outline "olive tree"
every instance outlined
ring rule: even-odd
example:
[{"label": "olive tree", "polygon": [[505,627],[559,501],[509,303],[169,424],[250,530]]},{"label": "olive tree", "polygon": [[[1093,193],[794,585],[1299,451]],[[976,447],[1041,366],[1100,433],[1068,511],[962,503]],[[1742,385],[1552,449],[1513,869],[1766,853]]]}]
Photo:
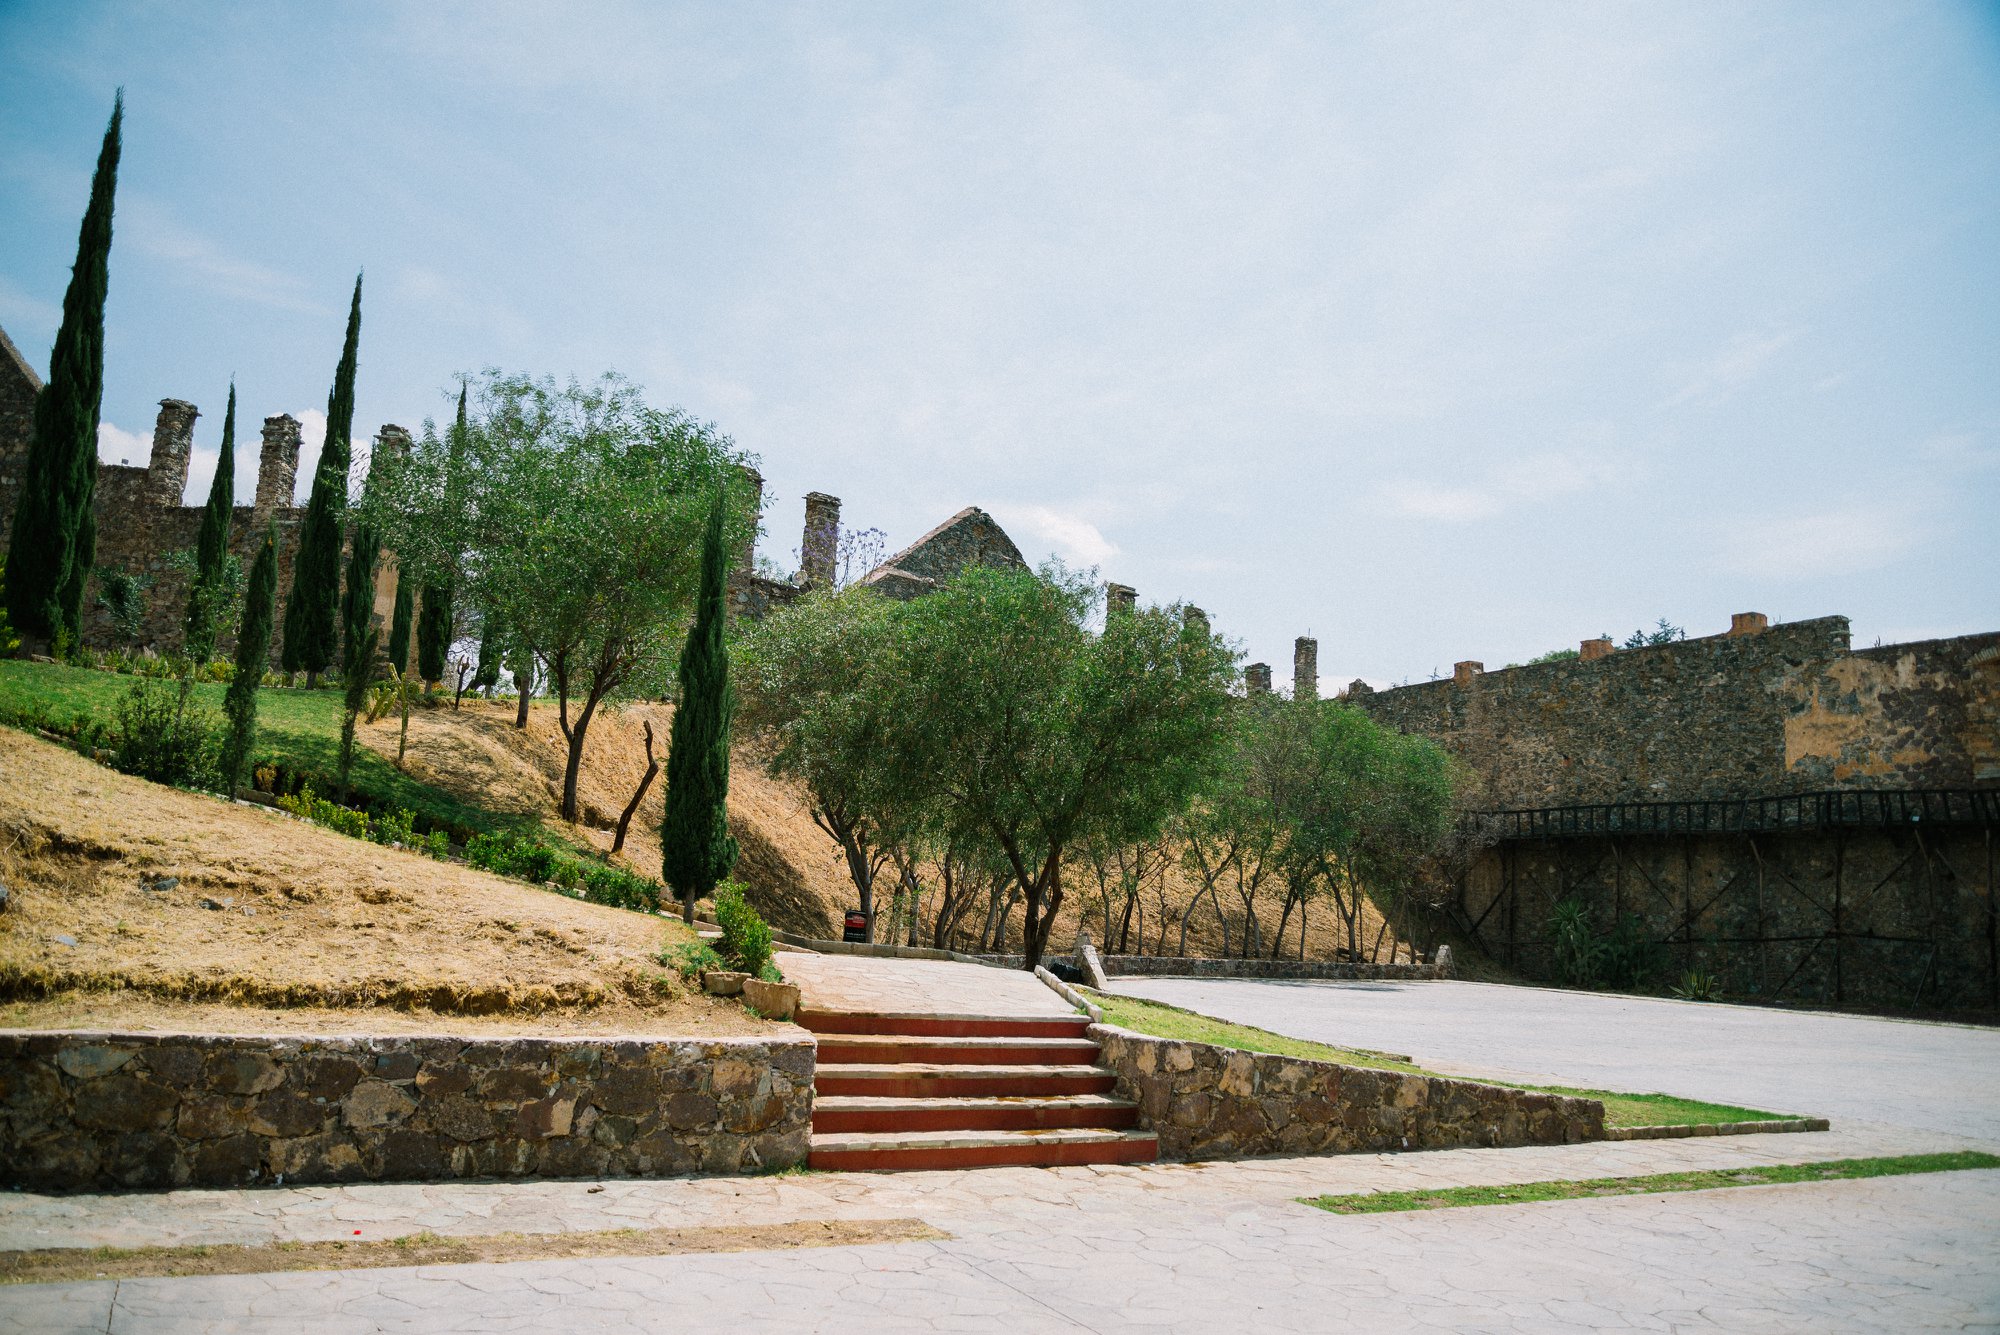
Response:
[{"label": "olive tree", "polygon": [[1024,952],[1029,969],[1038,964],[1064,897],[1063,858],[1097,839],[1132,843],[1153,837],[1211,778],[1223,758],[1236,657],[1201,621],[1176,608],[1150,608],[1110,619],[1100,635],[1089,632],[1097,592],[1089,579],[1052,563],[1039,572],[969,568],[940,591],[897,607],[881,666],[868,677],[882,726],[869,791],[891,806],[914,814],[936,838],[978,837],[997,852],[1025,901]]}]

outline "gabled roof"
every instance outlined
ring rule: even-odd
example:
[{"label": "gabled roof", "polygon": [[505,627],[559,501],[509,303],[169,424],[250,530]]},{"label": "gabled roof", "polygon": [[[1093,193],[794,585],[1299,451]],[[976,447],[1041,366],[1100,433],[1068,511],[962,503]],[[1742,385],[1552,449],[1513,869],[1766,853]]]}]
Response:
[{"label": "gabled roof", "polygon": [[4,328],[0,328],[0,372],[11,371],[25,381],[31,391],[38,393],[44,384],[33,366],[20,352],[8,336]]},{"label": "gabled roof", "polygon": [[901,599],[911,598],[938,587],[970,565],[983,565],[1001,568],[1026,568],[1027,563],[1017,547],[991,516],[978,507],[966,507],[870,571],[858,582],[886,595]]}]

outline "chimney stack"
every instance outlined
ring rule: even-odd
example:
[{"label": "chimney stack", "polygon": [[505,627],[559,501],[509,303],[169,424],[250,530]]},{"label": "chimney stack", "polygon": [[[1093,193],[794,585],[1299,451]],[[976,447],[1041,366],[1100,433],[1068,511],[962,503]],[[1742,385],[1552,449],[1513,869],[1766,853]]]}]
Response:
[{"label": "chimney stack", "polygon": [[1204,610],[1196,606],[1190,604],[1185,606],[1183,614],[1184,627],[1195,630],[1205,638],[1212,634],[1207,614]]},{"label": "chimney stack", "polygon": [[1454,679],[1455,683],[1462,686],[1471,684],[1474,678],[1484,672],[1483,662],[1467,660],[1456,663],[1454,669]]},{"label": "chimney stack", "polygon": [[830,588],[834,585],[839,533],[840,498],[820,492],[811,492],[805,496],[805,517],[801,553],[800,583],[806,588]]},{"label": "chimney stack", "polygon": [[736,557],[734,574],[740,578],[747,578],[755,574],[755,545],[762,509],[764,480],[757,468],[745,464],[737,466],[740,477],[750,495],[752,515],[751,529]]},{"label": "chimney stack", "polygon": [[287,413],[265,418],[264,422],[255,500],[256,521],[260,527],[276,511],[293,507],[297,465],[300,448],[300,423]]},{"label": "chimney stack", "polygon": [[1769,623],[1768,618],[1765,614],[1754,612],[1732,614],[1732,621],[1728,636],[1737,637],[1759,634],[1768,629]]},{"label": "chimney stack", "polygon": [[1269,695],[1272,690],[1272,677],[1270,665],[1260,662],[1247,665],[1245,672],[1246,691],[1249,696]]},{"label": "chimney stack", "polygon": [[1590,661],[1608,657],[1613,651],[1613,642],[1607,638],[1595,638],[1581,641],[1579,655],[1581,660]]},{"label": "chimney stack", "polygon": [[194,404],[174,399],[162,399],[159,404],[148,469],[147,497],[156,505],[181,507],[188,477],[193,427],[199,412]]},{"label": "chimney stack", "polygon": [[1317,642],[1315,638],[1300,636],[1295,641],[1293,680],[1293,698],[1297,700],[1318,699],[1317,675]]},{"label": "chimney stack", "polygon": [[1118,583],[1106,583],[1106,606],[1107,620],[1112,616],[1132,613],[1136,607],[1136,591],[1133,587]]}]

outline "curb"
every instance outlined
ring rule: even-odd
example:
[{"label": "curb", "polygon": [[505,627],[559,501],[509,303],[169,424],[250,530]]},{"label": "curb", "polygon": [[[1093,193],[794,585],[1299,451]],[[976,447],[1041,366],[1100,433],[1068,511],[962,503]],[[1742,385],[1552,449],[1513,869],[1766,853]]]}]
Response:
[{"label": "curb", "polygon": [[1606,1141],[1625,1141],[1773,1133],[1825,1132],[1831,1128],[1826,1118],[1791,1118],[1787,1119],[1706,1124],[1645,1126],[1616,1128],[1606,1128],[1605,1137]]}]

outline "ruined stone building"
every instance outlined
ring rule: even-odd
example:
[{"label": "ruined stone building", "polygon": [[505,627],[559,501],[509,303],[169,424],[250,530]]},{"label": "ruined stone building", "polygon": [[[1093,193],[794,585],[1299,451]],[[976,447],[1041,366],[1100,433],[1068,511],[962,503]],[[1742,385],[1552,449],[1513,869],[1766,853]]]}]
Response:
[{"label": "ruined stone building", "polygon": [[[139,644],[167,648],[179,645],[188,590],[170,558],[196,545],[205,493],[184,504],[195,424],[201,413],[193,403],[169,398],[160,403],[148,461],[100,464],[96,494],[97,566],[128,572],[147,581]],[[968,506],[856,581],[889,597],[907,599],[937,587],[970,564],[1026,567],[1018,548],[984,510]],[[295,503],[301,424],[288,414],[265,418],[254,500],[236,507],[229,544],[247,568],[268,522],[277,523],[280,607],[273,633],[272,663],[280,661],[283,610],[303,507]],[[773,580],[755,575],[753,550],[739,552],[730,584],[735,614],[756,617],[807,590],[834,584],[841,501],[816,491],[805,498],[802,571],[794,581]],[[0,551],[11,527],[24,467],[39,376],[0,329]],[[110,647],[115,641],[108,614],[95,604],[94,587],[86,593],[84,640],[89,647]],[[385,627],[393,608],[397,577],[393,555],[386,553],[376,582],[375,615]],[[408,448],[410,433],[392,423],[379,429],[376,449]],[[763,480],[751,470],[748,475],[761,502]]]},{"label": "ruined stone building", "polygon": [[[1746,612],[1725,633],[1625,651],[1591,639],[1576,659],[1485,672],[1479,662],[1459,662],[1452,678],[1375,692],[1356,682],[1343,697],[1384,724],[1434,739],[1462,762],[1471,780],[1469,829],[1482,846],[1457,892],[1459,924],[1496,957],[1533,978],[1555,978],[1548,918],[1565,899],[1584,903],[1602,936],[1631,914],[1661,951],[1666,980],[1690,969],[1714,977],[1728,994],[1781,1001],[1921,1008],[2000,1008],[2000,925],[1995,921],[1995,834],[2000,831],[2000,632],[1853,650],[1847,618],[1835,616],[1777,625]],[[1301,641],[1300,668],[1311,682],[1310,641]]]}]

